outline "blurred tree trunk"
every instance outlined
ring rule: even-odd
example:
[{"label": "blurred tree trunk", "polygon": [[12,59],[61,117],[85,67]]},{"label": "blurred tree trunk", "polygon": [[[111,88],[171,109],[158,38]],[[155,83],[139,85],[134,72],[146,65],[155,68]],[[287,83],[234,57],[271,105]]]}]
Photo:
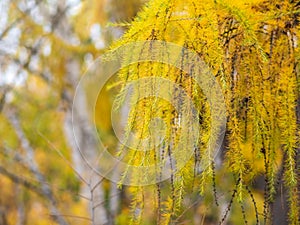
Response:
[{"label": "blurred tree trunk", "polygon": [[6,217],[6,212],[5,211],[1,206],[0,209],[0,225],[8,225]]},{"label": "blurred tree trunk", "polygon": [[[67,61],[66,68],[66,82],[70,85],[71,90],[65,88],[64,92],[67,97],[68,106],[65,118],[64,129],[67,140],[72,150],[73,167],[83,180],[83,185],[81,189],[81,194],[89,200],[89,210],[93,225],[105,225],[109,224],[107,211],[104,205],[104,191],[102,185],[102,177],[95,173],[91,167],[97,169],[97,162],[95,160],[98,156],[97,146],[95,137],[93,133],[93,128],[87,108],[85,90],[79,89],[77,93],[79,96],[80,101],[74,103],[73,100],[74,94],[80,79],[80,62],[75,58],[70,57]],[[60,18],[57,30],[58,35],[71,43],[70,37],[72,37],[71,32],[71,28],[68,23],[67,19],[64,15]],[[64,1],[60,1],[58,5],[58,10],[63,12],[66,6]]]},{"label": "blurred tree trunk", "polygon": [[[84,180],[84,184],[82,188],[81,194],[91,200],[89,208],[94,225],[103,225],[108,224],[108,216],[106,208],[104,206],[104,191],[102,185],[102,180],[103,178],[96,174],[90,166],[96,169],[98,162],[96,161],[98,156],[97,151],[96,137],[94,136],[92,124],[91,124],[86,102],[84,89],[77,89],[77,92],[79,101],[73,103],[70,97],[70,103],[65,118],[65,122],[64,126],[67,139],[72,149],[73,164],[76,171],[81,175]],[[76,88],[80,77],[79,73],[80,69],[77,60],[70,60],[67,66],[68,76],[73,92]],[[75,139],[74,135],[79,139]]]}]

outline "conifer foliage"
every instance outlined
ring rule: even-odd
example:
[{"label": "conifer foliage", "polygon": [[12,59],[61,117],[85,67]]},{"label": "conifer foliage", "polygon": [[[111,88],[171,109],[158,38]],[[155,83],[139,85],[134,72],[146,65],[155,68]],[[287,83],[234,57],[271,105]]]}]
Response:
[{"label": "conifer foliage", "polygon": [[[126,225],[178,224],[192,225],[230,225],[251,224],[300,225],[299,181],[300,91],[300,0],[55,0],[0,0],[1,15],[0,20],[0,225],[16,224],[45,225],[51,224],[68,225]],[[124,65],[100,92],[97,81],[91,79],[90,85],[79,87],[78,82],[91,75],[87,71],[93,61],[99,57],[101,62],[113,61],[110,65]],[[93,132],[93,127],[104,143],[106,152],[123,162],[122,173],[113,169],[106,174],[100,173],[102,167],[113,167],[99,156],[96,137]],[[137,51],[141,51],[140,59],[153,56],[153,52],[163,59],[176,58],[177,67],[164,61],[140,60]],[[125,46],[134,46],[127,51],[123,51],[117,63],[109,58]],[[176,55],[169,51],[166,42],[183,50]],[[101,70],[96,75],[104,84],[106,74]],[[137,169],[135,175],[129,171],[131,167],[145,167],[147,171]],[[97,92],[97,103],[88,98]],[[145,43],[138,50],[133,43]],[[120,133],[123,139],[120,144],[116,138]],[[160,44],[161,52],[152,50]],[[211,86],[218,87],[219,93],[214,92]],[[73,101],[76,92],[79,102]],[[157,182],[147,183],[151,177]],[[218,120],[218,115],[224,116],[224,120]],[[170,99],[159,97],[162,93]],[[91,104],[94,115],[88,109]],[[79,135],[76,142],[72,136]],[[144,7],[136,14],[145,2]]]},{"label": "conifer foliage", "polygon": [[[180,153],[174,151],[174,146],[182,141],[179,136],[185,135],[183,140],[188,142],[189,136],[184,130],[179,130],[178,121],[180,117],[168,103],[162,100],[146,99],[140,101],[130,113],[128,130],[133,129],[142,137],[147,136],[147,128],[152,117],[161,117],[167,125],[165,140],[158,156],[155,152],[146,154],[131,149],[126,157],[134,165],[153,163],[158,158],[175,158],[171,177],[169,181],[146,187],[131,187],[132,201],[132,215],[131,224],[143,224],[143,213],[150,207],[156,207],[156,224],[175,224],[183,221],[192,204],[191,199],[202,199],[196,203],[203,217],[216,223],[223,224],[229,220],[234,224],[241,224],[234,221],[238,214],[245,224],[271,224],[277,212],[273,210],[277,196],[282,196],[284,191],[288,203],[288,224],[299,225],[299,163],[297,159],[299,148],[299,117],[297,123],[297,99],[299,105],[299,37],[300,1],[276,0],[272,1],[254,0],[247,1],[235,0],[189,0],[185,1],[171,0],[151,0],[129,26],[129,30],[120,40],[113,44],[112,49],[134,41],[153,41],[157,40],[175,43],[193,51],[208,65],[219,83],[225,97],[227,113],[227,129],[221,154],[215,159],[209,156],[207,145],[211,130],[210,124],[211,116],[207,99],[188,74],[160,63],[147,62],[130,65],[120,71],[119,76],[124,87],[130,81],[153,75],[168,79],[183,87],[199,109],[200,139],[195,145],[193,156],[182,169],[176,169],[176,157],[180,157]],[[255,189],[255,184],[260,176],[264,178],[264,186],[262,190]],[[206,162],[208,166],[199,171],[199,162]],[[125,101],[125,89],[119,96],[120,102]],[[131,95],[138,95],[139,89]],[[213,197],[216,204],[211,204]],[[121,146],[120,153],[125,149]],[[183,101],[182,106],[188,103]]]}]

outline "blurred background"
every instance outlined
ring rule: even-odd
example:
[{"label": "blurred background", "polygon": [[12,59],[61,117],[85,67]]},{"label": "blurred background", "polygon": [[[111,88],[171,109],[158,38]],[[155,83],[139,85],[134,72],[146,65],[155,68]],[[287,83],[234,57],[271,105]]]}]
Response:
[{"label": "blurred background", "polygon": [[[90,198],[87,186],[80,178],[89,172],[78,153],[76,144],[72,137],[73,128],[71,116],[73,95],[80,77],[88,67],[111,43],[122,35],[130,22],[145,1],[141,0],[6,0],[0,0],[0,123],[0,225],[15,224],[21,225],[30,224],[90,224],[91,214]],[[99,217],[101,224],[113,223],[125,224],[129,213],[126,195],[113,184],[104,180],[99,186],[99,212],[94,213]],[[91,158],[95,157],[95,144],[91,138],[91,123],[84,101],[74,107],[75,118],[74,125],[80,137],[79,146],[92,153]],[[115,142],[110,120],[111,99],[109,93],[103,93],[101,100],[97,102],[97,106],[101,111],[96,118],[97,128],[106,141],[113,146]]]}]

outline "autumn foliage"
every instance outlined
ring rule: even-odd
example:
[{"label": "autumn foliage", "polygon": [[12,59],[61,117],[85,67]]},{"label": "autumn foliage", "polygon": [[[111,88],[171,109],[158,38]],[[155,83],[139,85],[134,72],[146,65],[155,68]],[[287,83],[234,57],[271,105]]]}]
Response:
[{"label": "autumn foliage", "polygon": [[[1,81],[0,116],[0,225],[13,224],[90,224],[94,217],[91,213],[90,199],[84,196],[90,183],[74,171],[82,171],[86,176],[86,168],[77,164],[76,146],[67,138],[74,94],[80,77],[92,61],[103,54],[132,42],[147,41],[162,41],[176,44],[192,51],[206,63],[221,89],[226,107],[226,131],[218,155],[211,157],[210,137],[217,131],[211,126],[211,106],[204,91],[196,84],[191,75],[177,68],[158,62],[145,62],[132,64],[121,69],[109,83],[97,102],[95,119],[97,128],[114,157],[121,156],[130,165],[150,165],[160,160],[171,159],[172,173],[169,180],[146,186],[128,186],[111,182],[101,177],[101,207],[99,211],[105,213],[102,221],[92,221],[97,224],[279,224],[299,225],[299,150],[300,122],[300,46],[300,0],[150,0],[142,6],[140,1],[123,1],[80,1],[81,6],[71,14],[67,13],[71,6],[37,1],[35,6],[43,16],[41,21],[36,20],[32,9],[21,8],[23,1],[13,1],[7,4],[8,25],[0,30],[0,42],[5,42],[14,28],[19,32],[18,42],[11,51],[0,46],[0,73],[8,77],[12,67],[17,68],[14,82],[8,82],[6,78]],[[192,157],[178,170],[176,164],[184,151],[174,146],[190,146],[189,120],[183,125],[179,123],[182,117],[169,102],[162,99],[146,98],[135,104],[127,119],[128,123],[124,130],[125,136],[132,129],[141,140],[149,135],[150,120],[159,117],[166,124],[163,144],[146,152],[130,149],[118,143],[111,125],[112,102],[121,109],[124,104],[129,104],[144,90],[135,89],[128,94],[127,83],[152,76],[167,79],[180,86],[193,101],[197,109],[199,139],[193,144]],[[90,118],[82,116],[80,107],[75,108],[79,118],[78,129],[82,131],[82,146],[91,146],[88,139]],[[183,109],[189,109],[189,102],[177,97]],[[130,178],[135,184],[143,176]],[[128,52],[123,62],[130,59],[132,52]],[[189,61],[189,57],[182,57],[181,63]],[[163,176],[158,167],[156,177]],[[91,30],[99,34],[93,36]],[[196,67],[190,73],[196,73]]]}]

